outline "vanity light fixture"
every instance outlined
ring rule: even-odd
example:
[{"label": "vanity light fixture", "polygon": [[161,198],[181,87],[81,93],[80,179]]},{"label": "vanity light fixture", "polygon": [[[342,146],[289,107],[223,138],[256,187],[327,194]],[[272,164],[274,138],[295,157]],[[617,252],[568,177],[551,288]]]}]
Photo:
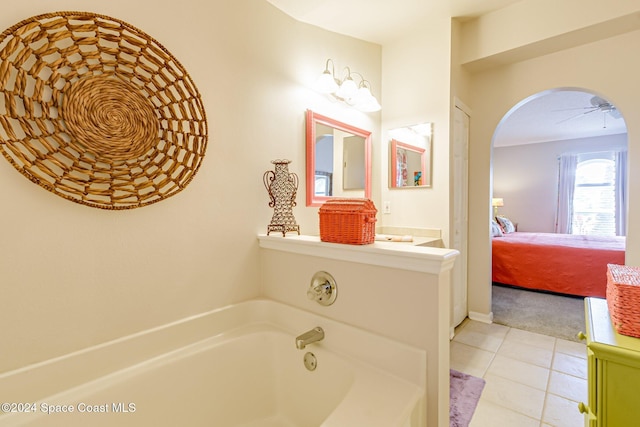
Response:
[{"label": "vanity light fixture", "polygon": [[[346,75],[342,80],[335,77],[335,68],[332,59],[327,59],[325,69],[316,82],[316,89],[320,92],[326,94],[359,110],[365,112],[372,112],[379,111],[381,107],[378,101],[371,93],[370,83],[359,73],[351,71],[349,67],[345,67]],[[359,84],[355,82],[352,76],[356,76],[360,78]],[[331,70],[328,68],[331,63]]]}]

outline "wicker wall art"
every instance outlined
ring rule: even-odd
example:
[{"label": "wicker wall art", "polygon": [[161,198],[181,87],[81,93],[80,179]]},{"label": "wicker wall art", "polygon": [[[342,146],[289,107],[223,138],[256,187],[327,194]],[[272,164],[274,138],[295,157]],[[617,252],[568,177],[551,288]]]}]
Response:
[{"label": "wicker wall art", "polygon": [[0,34],[0,151],[17,170],[33,182],[63,198],[92,207],[114,210],[137,208],[163,200],[178,193],[191,182],[202,162],[208,140],[206,117],[200,94],[188,73],[172,54],[153,38],[131,25],[114,18],[87,12],[58,12],[35,16],[16,24]]}]

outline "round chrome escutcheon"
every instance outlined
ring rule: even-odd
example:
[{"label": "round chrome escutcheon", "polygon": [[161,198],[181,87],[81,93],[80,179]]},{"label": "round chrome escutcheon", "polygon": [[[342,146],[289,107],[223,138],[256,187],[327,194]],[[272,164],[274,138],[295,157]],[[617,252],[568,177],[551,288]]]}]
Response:
[{"label": "round chrome escutcheon", "polygon": [[316,369],[317,365],[317,360],[314,354],[310,352],[307,352],[304,356],[304,364],[308,371],[313,371]]}]

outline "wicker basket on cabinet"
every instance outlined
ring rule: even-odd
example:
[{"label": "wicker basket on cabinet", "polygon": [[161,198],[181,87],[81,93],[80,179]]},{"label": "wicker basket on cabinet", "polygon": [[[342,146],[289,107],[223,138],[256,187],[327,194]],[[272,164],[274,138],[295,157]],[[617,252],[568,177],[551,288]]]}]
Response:
[{"label": "wicker basket on cabinet", "polygon": [[612,323],[616,331],[621,334],[634,337],[640,337],[640,268],[624,265],[608,264],[606,298],[611,318]]}]

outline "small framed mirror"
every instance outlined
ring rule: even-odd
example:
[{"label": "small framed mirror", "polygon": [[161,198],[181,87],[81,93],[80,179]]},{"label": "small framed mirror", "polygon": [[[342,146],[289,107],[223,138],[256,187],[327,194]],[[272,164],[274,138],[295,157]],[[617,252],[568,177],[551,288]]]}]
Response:
[{"label": "small framed mirror", "polygon": [[390,166],[390,188],[418,188],[431,187],[431,134],[432,130],[431,123],[425,123],[423,124],[390,130],[391,141]]},{"label": "small framed mirror", "polygon": [[327,200],[333,197],[371,197],[371,132],[367,131],[308,110],[306,116],[306,155],[307,159],[306,170],[306,206],[319,206]]}]

